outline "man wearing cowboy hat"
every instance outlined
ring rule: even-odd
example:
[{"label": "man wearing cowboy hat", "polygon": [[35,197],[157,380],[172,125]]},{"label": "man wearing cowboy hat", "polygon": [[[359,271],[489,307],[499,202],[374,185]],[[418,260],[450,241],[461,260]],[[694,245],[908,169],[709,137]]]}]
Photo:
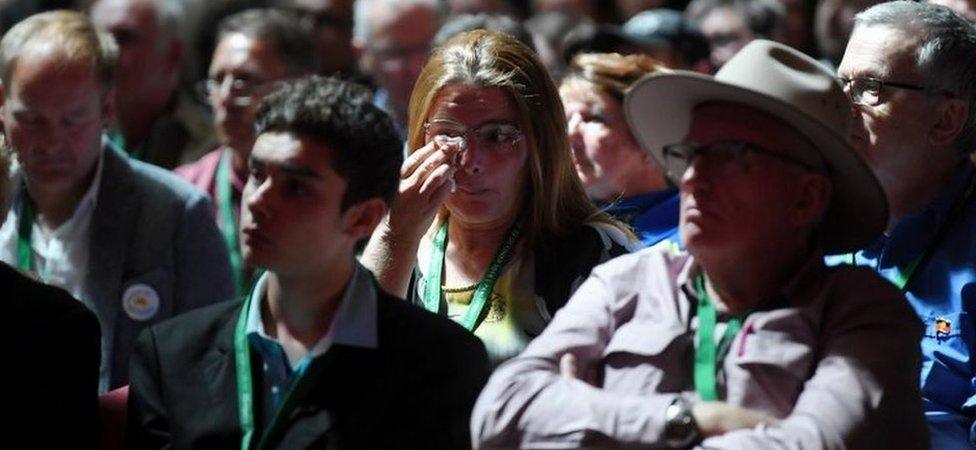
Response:
[{"label": "man wearing cowboy hat", "polygon": [[686,72],[656,75],[639,82],[627,96],[624,109],[640,143],[666,168],[670,178],[681,186],[680,235],[689,254],[677,254],[651,249],[618,258],[598,267],[546,329],[521,355],[497,369],[476,404],[471,423],[475,447],[636,446],[725,449],[820,448],[926,448],[928,443],[914,370],[921,362],[916,343],[922,327],[897,290],[870,270],[848,267],[825,268],[822,254],[852,250],[879,235],[888,217],[887,205],[881,186],[847,142],[851,119],[842,86],[814,60],[782,44],[761,40],[749,44],[713,77]]}]

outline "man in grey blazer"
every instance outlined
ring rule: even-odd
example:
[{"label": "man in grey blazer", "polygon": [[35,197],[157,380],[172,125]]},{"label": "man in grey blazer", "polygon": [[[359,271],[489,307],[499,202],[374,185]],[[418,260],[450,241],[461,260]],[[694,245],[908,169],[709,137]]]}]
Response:
[{"label": "man in grey blazer", "polygon": [[128,158],[103,142],[102,131],[113,113],[111,90],[117,50],[110,36],[97,31],[82,14],[62,11],[35,15],[17,25],[0,40],[0,123],[19,164],[12,173],[15,185],[12,207],[0,229],[0,260],[35,274],[44,281],[67,290],[97,314],[102,330],[102,351],[100,392],[126,384],[129,354],[136,337],[143,327],[199,306],[232,298],[233,290],[226,249],[210,216],[210,200],[171,173]]}]

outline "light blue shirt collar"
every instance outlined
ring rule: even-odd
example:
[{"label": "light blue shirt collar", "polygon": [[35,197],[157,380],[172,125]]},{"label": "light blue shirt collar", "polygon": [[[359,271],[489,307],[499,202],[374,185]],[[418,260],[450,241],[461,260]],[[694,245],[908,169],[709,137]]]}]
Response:
[{"label": "light blue shirt collar", "polygon": [[[370,273],[357,262],[352,276],[342,297],[340,305],[329,331],[312,349],[307,357],[313,358],[325,353],[333,343],[364,348],[377,348],[377,294]],[[253,335],[280,345],[277,340],[269,336],[263,328],[261,305],[266,288],[268,274],[266,273],[260,277],[252,290],[246,325],[246,332],[249,337]]]}]

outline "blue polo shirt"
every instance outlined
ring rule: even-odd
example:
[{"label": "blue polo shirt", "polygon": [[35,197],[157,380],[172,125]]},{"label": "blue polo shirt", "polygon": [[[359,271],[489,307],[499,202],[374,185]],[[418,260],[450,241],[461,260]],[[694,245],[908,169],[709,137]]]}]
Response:
[{"label": "blue polo shirt", "polygon": [[[954,204],[964,197],[974,176],[973,166],[967,161],[958,168],[945,189],[934,202],[901,219],[891,231],[855,254],[828,257],[828,264],[851,263],[871,267],[897,285],[911,271],[910,279],[904,289],[907,299],[924,324],[925,332],[921,343],[922,359],[920,382],[924,408],[931,435],[933,449],[972,448],[976,443],[976,383],[976,362],[972,359],[976,351],[976,232],[976,198],[970,198],[953,217],[949,217]],[[913,272],[909,269],[927,250],[931,254]],[[933,243],[940,228],[946,226],[938,242]]]},{"label": "blue polo shirt", "polygon": [[600,204],[601,208],[618,220],[631,226],[637,235],[642,247],[650,247],[664,240],[678,241],[678,227],[680,198],[677,189],[668,189],[642,195],[621,199],[609,204]]}]

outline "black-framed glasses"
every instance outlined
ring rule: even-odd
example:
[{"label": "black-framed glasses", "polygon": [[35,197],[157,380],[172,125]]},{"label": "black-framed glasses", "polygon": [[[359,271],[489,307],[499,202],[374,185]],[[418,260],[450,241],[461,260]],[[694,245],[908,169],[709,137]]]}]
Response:
[{"label": "black-framed glasses", "polygon": [[734,141],[718,141],[705,145],[690,143],[677,143],[663,146],[664,169],[671,180],[679,180],[683,175],[686,169],[699,157],[707,157],[710,165],[724,174],[744,173],[750,166],[747,157],[751,153],[769,156],[811,170],[820,170],[817,166],[782,153],[770,150],[754,144]]},{"label": "black-framed glasses", "polygon": [[905,83],[889,81],[871,77],[858,77],[852,78],[838,77],[853,104],[867,106],[876,106],[882,102],[882,93],[885,87],[890,87],[932,94],[952,95],[952,93],[942,90],[935,90],[929,87]]}]

